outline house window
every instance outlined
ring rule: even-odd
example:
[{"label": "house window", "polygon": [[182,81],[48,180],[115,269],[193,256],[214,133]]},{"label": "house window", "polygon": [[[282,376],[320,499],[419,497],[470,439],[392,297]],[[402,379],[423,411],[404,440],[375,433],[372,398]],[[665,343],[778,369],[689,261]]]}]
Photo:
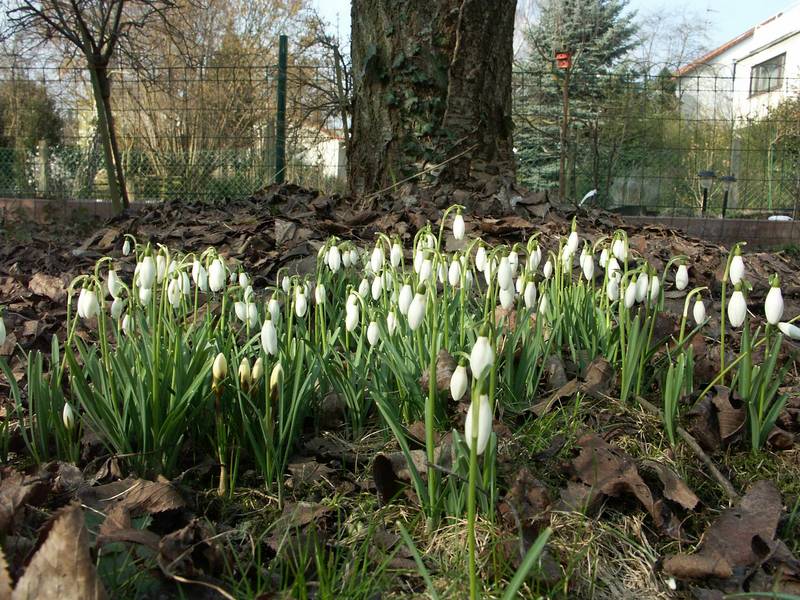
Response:
[{"label": "house window", "polygon": [[751,68],[750,87],[750,94],[751,96],[776,90],[781,88],[783,84],[785,57],[785,53],[782,54],[756,65]]}]

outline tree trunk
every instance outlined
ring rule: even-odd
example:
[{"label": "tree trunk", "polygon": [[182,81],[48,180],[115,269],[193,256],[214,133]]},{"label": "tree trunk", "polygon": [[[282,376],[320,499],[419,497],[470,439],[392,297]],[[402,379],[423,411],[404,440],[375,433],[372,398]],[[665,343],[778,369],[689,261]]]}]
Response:
[{"label": "tree trunk", "polygon": [[348,168],[351,191],[358,196],[376,192],[425,171],[419,182],[431,184],[447,183],[475,190],[513,186],[515,170],[512,142],[511,91],[513,30],[516,0],[427,0],[352,0],[352,48],[354,83],[353,129]]},{"label": "tree trunk", "polygon": [[103,104],[106,116],[106,122],[108,130],[108,136],[111,149],[116,177],[123,208],[129,207],[129,201],[123,163],[121,153],[119,149],[114,116],[112,110],[110,96],[110,81],[108,75],[107,64],[96,69],[97,76]]}]

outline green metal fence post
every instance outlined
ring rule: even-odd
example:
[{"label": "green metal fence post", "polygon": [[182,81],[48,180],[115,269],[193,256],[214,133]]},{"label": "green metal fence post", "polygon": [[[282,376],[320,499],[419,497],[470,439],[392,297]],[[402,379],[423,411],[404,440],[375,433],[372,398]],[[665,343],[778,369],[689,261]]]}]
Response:
[{"label": "green metal fence post", "polygon": [[275,159],[275,181],[282,184],[285,180],[286,158],[286,96],[288,39],[286,35],[281,35],[279,39],[279,46],[277,99]]}]

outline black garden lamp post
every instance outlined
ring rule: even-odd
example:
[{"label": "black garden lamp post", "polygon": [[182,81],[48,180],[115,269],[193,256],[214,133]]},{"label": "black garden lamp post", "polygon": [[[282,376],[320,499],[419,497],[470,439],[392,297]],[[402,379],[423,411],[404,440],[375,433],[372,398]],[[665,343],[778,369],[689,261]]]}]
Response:
[{"label": "black garden lamp post", "polygon": [[733,175],[725,175],[720,177],[720,181],[722,185],[724,194],[723,199],[722,213],[722,217],[725,219],[727,210],[729,195],[730,191],[732,190],[733,186],[736,181],[736,177]]},{"label": "black garden lamp post", "polygon": [[703,197],[701,211],[701,216],[705,216],[708,202],[708,193],[711,186],[716,175],[715,175],[714,171],[707,170],[698,172],[699,181],[703,191]]}]

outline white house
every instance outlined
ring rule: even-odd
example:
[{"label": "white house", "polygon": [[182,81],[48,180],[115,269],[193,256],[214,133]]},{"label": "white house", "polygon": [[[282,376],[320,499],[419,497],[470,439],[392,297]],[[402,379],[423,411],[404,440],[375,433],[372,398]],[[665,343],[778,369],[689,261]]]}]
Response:
[{"label": "white house", "polygon": [[763,117],[769,109],[788,96],[800,93],[800,1],[792,4],[784,10],[678,70],[677,74],[678,90],[684,114],[688,117],[728,119],[739,121]]}]

